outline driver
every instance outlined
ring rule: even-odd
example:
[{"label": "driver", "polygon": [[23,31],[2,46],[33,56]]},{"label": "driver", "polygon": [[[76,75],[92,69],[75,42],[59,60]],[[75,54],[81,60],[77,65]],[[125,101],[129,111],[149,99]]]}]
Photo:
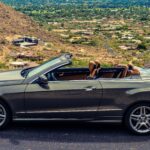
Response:
[{"label": "driver", "polygon": [[94,61],[90,61],[89,64],[89,69],[90,73],[88,77],[86,78],[89,79],[96,79],[96,76],[98,71],[101,67],[101,66],[98,60]]}]

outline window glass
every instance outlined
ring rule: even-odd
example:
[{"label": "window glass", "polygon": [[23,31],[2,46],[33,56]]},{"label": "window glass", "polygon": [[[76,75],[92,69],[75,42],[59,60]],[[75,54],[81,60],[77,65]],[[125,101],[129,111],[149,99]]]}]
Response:
[{"label": "window glass", "polygon": [[56,64],[61,62],[62,61],[58,58],[54,59],[43,64],[38,67],[37,67],[30,72],[29,73],[27,77],[31,77],[39,73],[44,70],[53,66]]}]

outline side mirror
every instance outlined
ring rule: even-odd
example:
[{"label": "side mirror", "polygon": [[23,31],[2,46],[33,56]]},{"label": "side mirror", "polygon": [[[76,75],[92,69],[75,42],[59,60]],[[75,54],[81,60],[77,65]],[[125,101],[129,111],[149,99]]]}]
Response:
[{"label": "side mirror", "polygon": [[40,76],[38,79],[38,83],[41,85],[45,85],[48,84],[48,80],[46,76],[42,75],[44,76]]}]

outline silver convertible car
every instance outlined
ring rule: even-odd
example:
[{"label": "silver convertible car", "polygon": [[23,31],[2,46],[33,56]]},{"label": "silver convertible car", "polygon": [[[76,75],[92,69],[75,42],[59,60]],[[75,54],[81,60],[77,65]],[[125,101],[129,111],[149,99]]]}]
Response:
[{"label": "silver convertible car", "polygon": [[[65,120],[97,122],[121,122],[125,124],[130,131],[139,134],[145,134],[150,133],[150,69],[140,69],[141,75],[135,77],[131,76],[126,78],[120,78],[119,76],[122,72],[124,68],[101,68],[100,71],[95,79],[88,79],[89,72],[89,68],[72,68],[68,66],[71,62],[72,54],[65,54],[48,61],[37,67],[20,70],[9,71],[0,73],[0,129],[2,129],[8,125],[11,121],[36,120]],[[113,74],[112,78],[108,78],[108,74]]]}]

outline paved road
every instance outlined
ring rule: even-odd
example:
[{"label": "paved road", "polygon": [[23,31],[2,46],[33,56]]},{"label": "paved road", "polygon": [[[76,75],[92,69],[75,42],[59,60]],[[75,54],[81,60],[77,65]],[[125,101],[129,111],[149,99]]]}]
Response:
[{"label": "paved road", "polygon": [[150,135],[144,136],[137,136],[129,134],[126,129],[120,125],[103,124],[79,123],[41,123],[13,123],[9,129],[0,132],[0,150],[150,150]]}]

